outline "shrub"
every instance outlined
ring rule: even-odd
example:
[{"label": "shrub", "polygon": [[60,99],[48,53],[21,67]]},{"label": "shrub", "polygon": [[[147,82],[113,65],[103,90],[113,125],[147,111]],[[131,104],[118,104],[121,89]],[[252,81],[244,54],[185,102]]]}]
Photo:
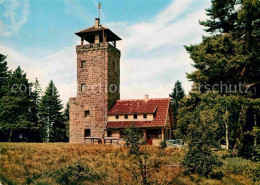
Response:
[{"label": "shrub", "polygon": [[235,174],[239,175],[243,174],[245,169],[247,166],[248,165],[247,160],[241,158],[237,158],[237,157],[235,158],[226,158],[224,162],[223,168],[225,171],[225,173],[230,175],[231,174]]},{"label": "shrub", "polygon": [[140,131],[139,133],[138,130],[133,126],[130,127],[125,129],[124,132],[126,135],[126,147],[130,149],[129,152],[129,154],[137,154],[139,153],[141,137]]},{"label": "shrub", "polygon": [[87,166],[89,165],[85,165],[81,162],[77,162],[59,171],[57,171],[58,178],[57,181],[59,184],[66,185],[70,184],[71,185],[75,185],[80,184],[85,181],[91,182],[95,182],[99,180],[101,180],[101,175],[98,174],[90,170],[91,169]]},{"label": "shrub", "polygon": [[166,140],[162,140],[164,141],[161,141],[159,148],[161,150],[161,154],[164,155],[165,155],[165,150],[167,147],[167,145]]},{"label": "shrub", "polygon": [[183,167],[184,165],[185,170],[185,174],[196,173],[200,174],[204,176],[208,176],[213,174],[213,171],[214,167],[222,165],[221,164],[215,155],[214,156],[210,148],[206,145],[202,143],[197,144],[199,145],[195,145],[189,146],[189,150],[185,156],[183,161],[182,162]]},{"label": "shrub", "polygon": [[231,175],[229,174],[246,175],[255,182],[259,182],[260,180],[259,173],[260,175],[260,164],[258,161],[257,163],[249,160],[237,157],[235,158],[226,158],[224,161],[223,169],[225,173]]}]

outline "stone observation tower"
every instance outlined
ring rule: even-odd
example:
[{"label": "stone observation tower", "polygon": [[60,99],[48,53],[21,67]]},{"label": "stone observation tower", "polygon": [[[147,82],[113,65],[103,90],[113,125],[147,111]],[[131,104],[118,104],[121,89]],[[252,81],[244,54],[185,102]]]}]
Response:
[{"label": "stone observation tower", "polygon": [[[84,137],[102,137],[105,133],[107,121],[107,113],[120,98],[119,86],[120,84],[120,52],[116,47],[116,41],[121,40],[118,36],[109,29],[102,25],[100,25],[100,18],[95,18],[95,25],[91,27],[75,33],[75,34],[81,38],[81,45],[76,45],[77,61],[77,96],[73,98],[70,98],[70,142],[84,142]],[[84,40],[88,42],[88,44],[84,44]]]}]

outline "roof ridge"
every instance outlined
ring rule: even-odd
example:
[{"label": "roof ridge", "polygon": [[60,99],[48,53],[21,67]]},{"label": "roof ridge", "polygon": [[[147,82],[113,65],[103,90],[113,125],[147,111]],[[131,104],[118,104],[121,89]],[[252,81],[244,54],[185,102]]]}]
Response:
[{"label": "roof ridge", "polygon": [[91,26],[82,30],[81,30],[75,33],[78,33],[86,31],[90,29],[96,29],[96,30],[100,29],[109,30],[106,26],[102,25],[99,26],[101,27],[95,28],[95,26]]},{"label": "roof ridge", "polygon": [[93,28],[95,26],[91,26],[89,27],[88,27],[79,31],[75,32],[78,33],[88,29]]},{"label": "roof ridge", "polygon": [[[145,101],[145,99],[119,99],[121,100],[116,100],[119,101]],[[148,101],[151,100],[168,100],[171,98],[149,98]]]}]

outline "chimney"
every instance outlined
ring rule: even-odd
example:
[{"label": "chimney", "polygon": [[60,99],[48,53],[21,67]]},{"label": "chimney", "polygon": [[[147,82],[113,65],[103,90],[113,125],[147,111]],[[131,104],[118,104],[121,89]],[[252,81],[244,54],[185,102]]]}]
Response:
[{"label": "chimney", "polygon": [[145,99],[144,99],[147,103],[148,99],[148,94],[145,94]]},{"label": "chimney", "polygon": [[99,18],[95,18],[95,28],[99,28],[100,24],[100,19]]}]

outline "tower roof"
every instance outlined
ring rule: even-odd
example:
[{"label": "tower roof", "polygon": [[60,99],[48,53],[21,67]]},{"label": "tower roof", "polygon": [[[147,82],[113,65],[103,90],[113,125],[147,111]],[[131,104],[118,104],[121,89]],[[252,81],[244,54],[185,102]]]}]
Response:
[{"label": "tower roof", "polygon": [[103,35],[103,34],[106,35],[106,41],[108,42],[113,41],[122,40],[121,38],[114,33],[108,28],[102,25],[97,25],[99,26],[93,26],[88,28],[75,33],[77,35],[85,40],[90,43],[93,43],[95,40],[95,36],[96,34]]}]

